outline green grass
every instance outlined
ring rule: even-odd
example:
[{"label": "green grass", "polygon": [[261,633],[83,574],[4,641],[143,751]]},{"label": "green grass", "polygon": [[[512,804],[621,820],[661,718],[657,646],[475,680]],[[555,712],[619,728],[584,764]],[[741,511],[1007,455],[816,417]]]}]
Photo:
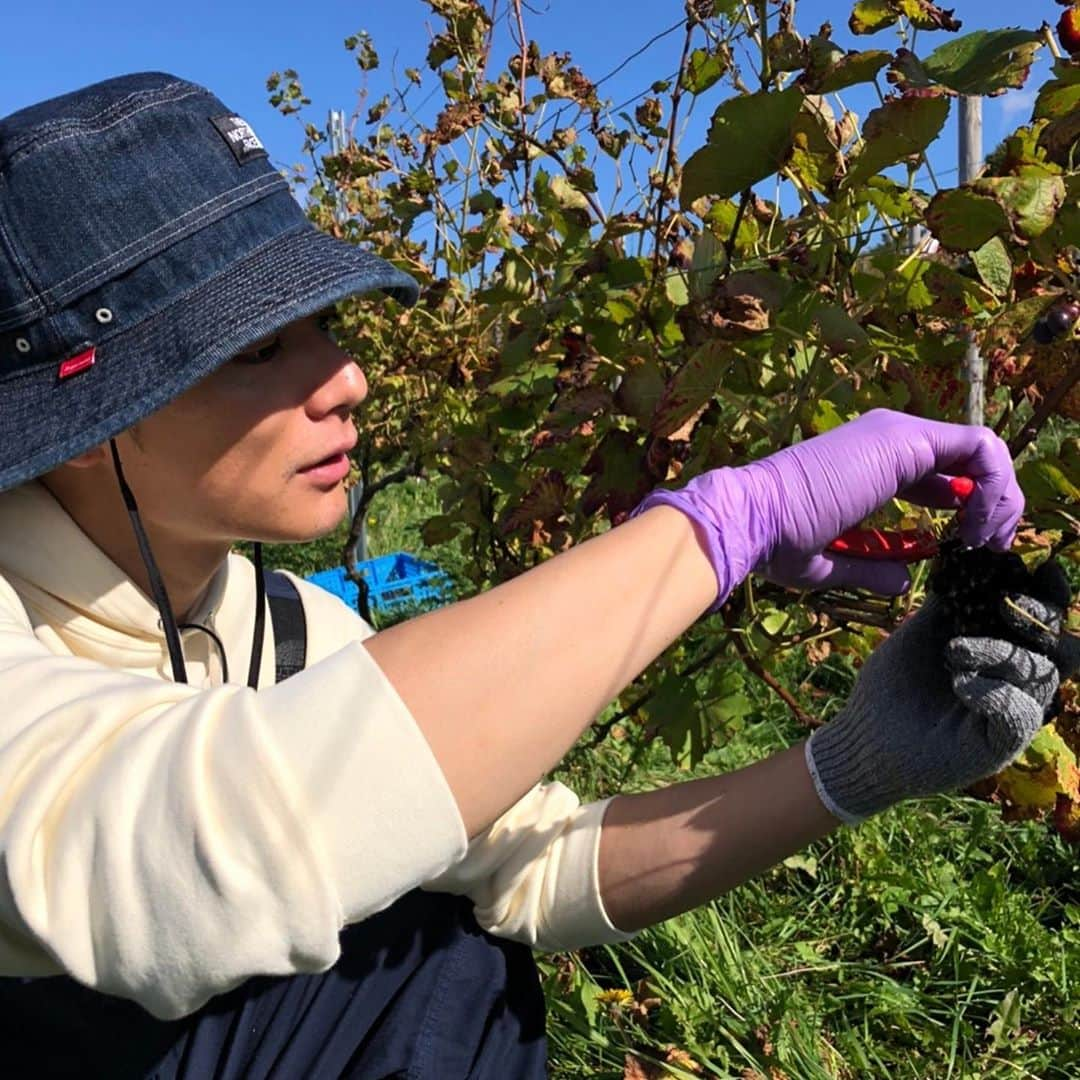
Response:
[{"label": "green grass", "polygon": [[[1027,1078],[1074,1080],[1080,1072],[1080,859],[1041,823],[1004,823],[997,808],[968,799],[943,797],[896,808],[854,830],[845,829],[763,876],[699,910],[646,931],[626,945],[540,958],[549,1006],[550,1069],[553,1080],[623,1077],[626,1053],[659,1061],[671,1045],[689,1053],[707,1077],[803,1080]],[[586,799],[686,780],[659,740],[642,749],[632,739],[609,741],[591,755],[573,754],[558,775]],[[695,775],[725,771],[748,763],[803,737],[786,708],[761,684],[751,683],[756,713],[721,732]],[[417,524],[439,509],[433,485],[413,481],[380,494],[368,512],[370,555],[405,549],[455,571],[453,554],[423,545]],[[267,561],[303,572],[338,564],[345,530],[316,544],[272,548]],[[853,676],[850,668],[830,663],[812,672],[792,656],[781,678],[790,686],[807,677],[842,700]],[[618,988],[656,1004],[636,1010],[597,997]],[[627,762],[636,749],[639,761],[627,776]],[[694,1076],[671,1065],[670,1076]]]},{"label": "green grass", "polygon": [[[708,906],[644,932],[626,945],[543,959],[549,1007],[552,1077],[621,1077],[627,1051],[658,1061],[672,1044],[689,1053],[707,1075],[719,1077],[868,1078],[1040,1077],[1076,1080],[1080,1070],[1080,857],[1040,823],[1005,823],[995,807],[969,799],[941,797],[896,808],[854,830],[847,828]],[[720,735],[697,774],[735,769],[803,736],[783,705],[757,684],[755,717]],[[561,774],[584,797],[610,794],[622,775],[629,745],[606,746]],[[633,777],[633,789],[686,780],[660,745],[652,746]],[[629,989],[637,999],[660,999],[644,1020],[595,996],[609,989]],[[792,657],[784,682],[811,674]]]}]

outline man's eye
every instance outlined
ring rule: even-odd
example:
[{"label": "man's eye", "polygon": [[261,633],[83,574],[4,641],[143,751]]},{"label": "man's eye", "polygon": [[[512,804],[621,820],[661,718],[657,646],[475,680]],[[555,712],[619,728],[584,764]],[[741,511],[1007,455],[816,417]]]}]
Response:
[{"label": "man's eye", "polygon": [[337,340],[336,330],[337,322],[335,316],[331,314],[323,314],[316,317],[316,323],[318,330],[336,344]]},{"label": "man's eye", "polygon": [[257,349],[237,354],[234,358],[235,361],[244,364],[258,364],[270,361],[281,351],[281,340],[276,338],[268,344]]}]

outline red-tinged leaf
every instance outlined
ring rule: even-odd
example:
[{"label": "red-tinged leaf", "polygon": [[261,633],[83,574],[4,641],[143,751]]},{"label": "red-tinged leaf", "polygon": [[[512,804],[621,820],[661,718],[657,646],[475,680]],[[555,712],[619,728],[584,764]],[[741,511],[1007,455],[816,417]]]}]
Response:
[{"label": "red-tinged leaf", "polygon": [[1075,801],[1063,793],[1059,793],[1056,800],[1053,817],[1056,830],[1067,843],[1080,844],[1080,802]]},{"label": "red-tinged leaf", "polygon": [[582,512],[590,517],[606,508],[609,519],[615,522],[625,517],[654,485],[646,465],[645,449],[630,432],[617,429],[607,432],[581,471],[591,478],[582,498]]},{"label": "red-tinged leaf", "polygon": [[557,470],[547,470],[533,482],[530,488],[504,517],[501,529],[504,535],[522,531],[530,531],[537,525],[550,531],[564,518],[569,494],[569,487],[563,474]]},{"label": "red-tinged leaf", "polygon": [[979,194],[966,187],[939,192],[931,201],[926,213],[926,223],[931,232],[945,248],[954,251],[971,251],[980,248],[996,235],[1009,230],[1009,217],[1001,203],[990,194]]},{"label": "red-tinged leaf", "polygon": [[913,28],[923,30],[942,30],[954,32],[961,28],[961,22],[953,17],[953,10],[942,8],[928,0],[890,0],[891,4],[903,15],[907,18]]}]

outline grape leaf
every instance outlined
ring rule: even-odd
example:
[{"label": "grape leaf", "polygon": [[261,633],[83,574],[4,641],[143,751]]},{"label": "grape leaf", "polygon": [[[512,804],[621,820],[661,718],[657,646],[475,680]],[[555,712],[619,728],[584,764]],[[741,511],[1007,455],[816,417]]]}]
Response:
[{"label": "grape leaf", "polygon": [[849,189],[881,171],[885,167],[897,163],[910,156],[922,153],[941,131],[949,112],[949,99],[942,95],[917,96],[913,94],[887,103],[869,113],[863,128],[864,141],[859,151],[849,159],[849,171],[843,185]]},{"label": "grape leaf", "polygon": [[871,34],[894,24],[899,19],[899,12],[886,0],[859,0],[854,7],[848,25],[852,33],[858,35],[866,35]]},{"label": "grape leaf", "polygon": [[682,87],[694,95],[700,94],[716,83],[728,70],[729,62],[727,54],[720,51],[710,51],[700,48],[692,51],[688,58],[687,65],[682,74],[681,83]]},{"label": "grape leaf", "polygon": [[825,94],[835,92],[857,84],[873,82],[879,72],[891,61],[892,53],[882,50],[851,51],[841,56],[824,71],[819,73],[808,73],[807,89],[815,93]]},{"label": "grape leaf", "polygon": [[792,128],[803,101],[803,94],[796,86],[777,92],[760,92],[737,96],[722,103],[713,115],[707,144],[692,155],[684,165],[680,196],[681,205],[684,210],[704,195],[729,197],[746,189],[775,172],[784,164],[791,150]]},{"label": "grape leaf", "polygon": [[981,247],[997,234],[1009,230],[1009,218],[1003,206],[990,195],[980,195],[967,188],[959,188],[939,192],[931,201],[926,212],[926,223],[931,232],[945,248],[955,251],[970,251]]},{"label": "grape leaf", "polygon": [[681,428],[688,419],[711,399],[731,363],[732,355],[725,342],[707,342],[698,348],[675,374],[666,388],[652,418],[652,434],[662,438]]},{"label": "grape leaf", "polygon": [[823,343],[834,353],[839,354],[849,353],[868,342],[867,332],[838,305],[826,304],[816,311],[816,320],[821,331]]},{"label": "grape leaf", "polygon": [[1053,727],[1048,725],[1042,728],[1022,755],[998,776],[999,789],[1017,809],[1025,813],[1034,814],[1055,808],[1058,794],[1062,793],[1072,800],[1080,799],[1078,784],[1080,777],[1076,756]]},{"label": "grape leaf", "polygon": [[1000,237],[994,236],[970,255],[981,280],[997,297],[1007,296],[1012,280],[1012,263],[1008,252]]},{"label": "grape leaf", "polygon": [[826,102],[823,98],[807,96],[806,105],[794,122],[792,136],[792,150],[789,166],[808,188],[825,192],[840,170],[842,159],[833,137],[835,122]]},{"label": "grape leaf", "polygon": [[615,405],[625,414],[633,417],[643,424],[647,424],[663,394],[665,385],[664,377],[656,363],[651,360],[641,360],[634,363],[622,378],[615,395]]},{"label": "grape leaf", "polygon": [[1038,236],[1052,224],[1058,210],[1065,201],[1066,187],[1061,176],[1020,176],[1016,177],[983,178],[974,182],[973,191],[993,197],[1012,214],[1016,229],[1022,235],[1030,239]]},{"label": "grape leaf", "polygon": [[1080,490],[1072,484],[1058,463],[1050,459],[1045,458],[1040,460],[1025,462],[1017,471],[1017,477],[1028,498],[1039,503],[1050,503],[1059,501],[1074,502],[1080,499]]},{"label": "grape leaf", "polygon": [[1041,87],[1038,93],[1033,111],[1033,119],[1058,119],[1074,112],[1080,103],[1080,80],[1075,79],[1071,81],[1061,80],[1052,80]]},{"label": "grape leaf", "polygon": [[1018,29],[993,30],[979,30],[943,44],[922,61],[927,73],[938,82],[961,94],[974,95],[998,95],[1011,88],[1021,88],[1025,82],[1038,49],[1043,42],[1041,35],[1035,32]]},{"label": "grape leaf", "polygon": [[958,31],[961,26],[960,21],[954,18],[952,10],[942,8],[928,0],[891,0],[891,5],[909,20],[912,27],[916,29]]},{"label": "grape leaf", "polygon": [[656,728],[678,764],[683,767],[701,758],[708,735],[706,717],[698,702],[697,693],[692,680],[675,673],[669,673],[664,677],[642,709],[646,715],[648,724]]}]

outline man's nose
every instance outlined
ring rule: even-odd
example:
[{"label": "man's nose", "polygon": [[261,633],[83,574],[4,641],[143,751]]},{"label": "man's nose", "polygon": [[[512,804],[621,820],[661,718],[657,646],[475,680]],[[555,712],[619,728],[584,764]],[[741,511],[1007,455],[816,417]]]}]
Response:
[{"label": "man's nose", "polygon": [[363,371],[353,358],[328,340],[323,346],[324,354],[318,359],[323,371],[321,381],[308,398],[308,410],[315,417],[336,411],[349,413],[367,397],[368,386]]}]

